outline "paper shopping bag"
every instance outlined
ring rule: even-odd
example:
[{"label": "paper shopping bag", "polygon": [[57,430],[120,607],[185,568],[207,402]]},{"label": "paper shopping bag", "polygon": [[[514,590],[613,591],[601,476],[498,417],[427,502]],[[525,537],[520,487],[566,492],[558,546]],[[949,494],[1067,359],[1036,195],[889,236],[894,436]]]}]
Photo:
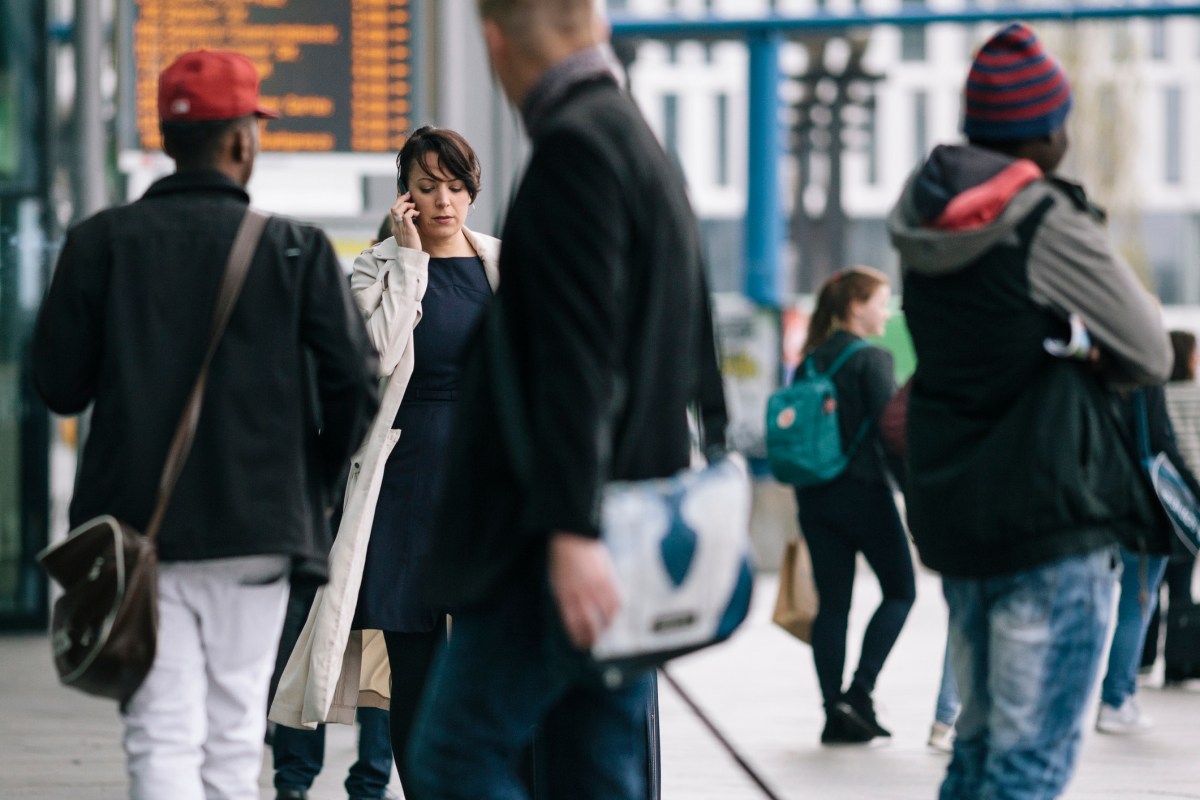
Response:
[{"label": "paper shopping bag", "polygon": [[772,621],[794,636],[807,643],[811,643],[813,622],[818,613],[818,597],[813,576],[809,552],[804,538],[796,538],[786,543],[780,571],[778,592]]}]

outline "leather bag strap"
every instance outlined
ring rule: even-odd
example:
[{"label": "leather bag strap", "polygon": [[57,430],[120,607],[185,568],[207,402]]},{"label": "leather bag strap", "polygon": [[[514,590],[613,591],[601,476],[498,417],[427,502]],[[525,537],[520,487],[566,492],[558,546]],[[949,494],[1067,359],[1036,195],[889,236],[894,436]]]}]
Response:
[{"label": "leather bag strap", "polygon": [[214,311],[209,337],[209,344],[198,375],[187,400],[173,437],[158,485],[156,504],[144,534],[153,543],[161,525],[172,494],[190,451],[198,425],[209,368],[238,297],[269,216],[248,207],[239,227],[227,260]]}]

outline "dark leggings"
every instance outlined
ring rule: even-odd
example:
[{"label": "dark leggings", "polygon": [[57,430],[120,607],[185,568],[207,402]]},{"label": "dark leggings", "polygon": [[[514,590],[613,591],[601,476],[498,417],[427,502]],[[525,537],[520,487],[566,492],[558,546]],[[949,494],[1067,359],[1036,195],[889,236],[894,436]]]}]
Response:
[{"label": "dark leggings", "polygon": [[830,708],[841,695],[845,660],[847,631],[857,555],[861,551],[880,582],[883,598],[867,626],[852,684],[870,695],[879,673],[900,632],[915,599],[914,571],[908,543],[889,487],[841,477],[828,485],[797,491],[800,527],[810,550],[814,578],[819,598],[819,611],[813,626],[812,649],[825,708]]},{"label": "dark leggings", "polygon": [[407,770],[405,757],[422,695],[431,671],[433,659],[438,647],[445,638],[445,626],[443,622],[431,632],[411,633],[383,631],[391,672],[390,730],[392,751],[399,776],[406,797],[416,797],[405,778]]}]

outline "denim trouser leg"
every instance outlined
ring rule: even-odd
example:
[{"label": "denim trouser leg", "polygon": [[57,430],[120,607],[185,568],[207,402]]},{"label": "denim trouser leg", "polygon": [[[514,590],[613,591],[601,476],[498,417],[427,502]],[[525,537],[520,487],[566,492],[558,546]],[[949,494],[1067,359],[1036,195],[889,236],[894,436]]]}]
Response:
[{"label": "denim trouser leg", "polygon": [[[1150,618],[1158,601],[1159,589],[1167,564],[1166,557],[1146,556],[1146,573],[1142,573],[1140,556],[1122,548],[1121,555],[1123,570],[1120,582],[1120,595],[1117,607],[1117,617],[1106,672],[1102,683],[1101,702],[1114,707],[1120,707],[1127,698],[1136,692],[1136,675]],[[1146,602],[1142,605],[1143,591]]]},{"label": "denim trouser leg", "polygon": [[953,757],[940,791],[940,800],[1051,800],[1061,794],[1073,771],[1082,729],[1082,714],[1095,681],[1107,631],[1115,582],[1115,551],[1107,549],[1070,557],[1011,575],[981,580],[945,578],[942,587],[950,609],[952,661],[962,703]]},{"label": "denim trouser leg", "polygon": [[370,800],[384,797],[390,779],[393,760],[389,729],[389,714],[386,710],[368,707],[360,707],[357,712],[358,728],[358,758],[350,768],[344,785],[350,800]]},{"label": "denim trouser leg", "polygon": [[544,591],[536,578],[525,576],[509,584],[483,608],[454,615],[453,636],[439,653],[419,711],[407,764],[416,800],[519,800],[529,797],[518,776],[518,760],[543,720],[554,749],[547,759],[549,797],[576,800],[643,800],[646,795],[645,715],[652,678],[649,674],[616,691],[605,690],[578,669],[578,654],[570,650],[559,625],[545,606]]},{"label": "denim trouser leg", "polygon": [[940,684],[935,707],[935,720],[949,726],[954,725],[960,709],[960,705],[951,657],[951,637],[948,630]]},{"label": "denim trouser leg", "polygon": [[309,789],[322,768],[325,745],[325,725],[319,725],[313,730],[304,730],[278,725],[272,740],[272,747],[274,771],[274,786],[278,789]]}]

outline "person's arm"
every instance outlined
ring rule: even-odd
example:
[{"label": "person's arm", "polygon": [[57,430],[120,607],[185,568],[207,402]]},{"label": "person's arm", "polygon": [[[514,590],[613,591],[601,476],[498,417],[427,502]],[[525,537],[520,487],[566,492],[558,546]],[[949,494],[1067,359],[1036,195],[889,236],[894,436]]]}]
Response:
[{"label": "person's arm", "polygon": [[858,356],[862,361],[859,386],[863,405],[864,419],[869,420],[876,428],[878,435],[869,437],[870,441],[879,440],[880,452],[887,468],[900,486],[905,486],[906,474],[903,458],[886,446],[882,436],[881,423],[884,410],[897,391],[894,368],[894,362],[891,352],[881,347],[870,347],[861,352]]},{"label": "person's arm", "polygon": [[351,288],[355,303],[365,316],[369,338],[379,356],[380,374],[389,375],[395,368],[409,342],[420,311],[420,302],[427,285],[429,255],[421,251],[397,247],[393,241],[386,242],[364,251],[355,260],[351,277]]},{"label": "person's arm", "polygon": [[369,340],[360,314],[354,305],[339,262],[328,239],[318,231],[311,229],[300,232],[308,240],[302,242],[300,258],[305,258],[301,324],[301,338],[315,360],[317,389],[320,400],[321,428],[319,440],[324,485],[329,491],[336,485],[350,456],[360,446],[378,406],[376,386],[377,358]]},{"label": "person's arm", "polygon": [[524,366],[523,384],[534,451],[531,485],[538,489],[529,499],[527,519],[535,531],[563,530],[598,537],[598,495],[609,474],[625,313],[650,313],[625,309],[623,276],[627,254],[627,207],[617,178],[603,155],[592,151],[581,138],[564,135],[553,141],[543,141],[528,171],[522,192],[521,219],[509,222],[522,228],[521,262],[514,265],[509,289],[498,295],[525,351],[515,355]]},{"label": "person's arm", "polygon": [[98,228],[104,223],[94,217],[69,232],[59,257],[51,285],[39,312],[32,342],[32,377],[35,388],[51,410],[60,414],[74,414],[82,412],[94,398],[103,354],[105,293],[108,278],[107,249],[99,244]]},{"label": "person's arm", "polygon": [[625,302],[623,298],[623,260],[628,249],[627,208],[619,180],[607,158],[580,137],[565,132],[540,141],[521,190],[521,216],[510,219],[508,231],[521,228],[522,260],[499,298],[520,330],[526,350],[516,356],[526,367],[524,383],[535,454],[527,518],[533,530],[547,532],[549,582],[569,638],[577,648],[591,647],[621,605],[609,557],[598,537],[599,492],[609,473]]},{"label": "person's arm", "polygon": [[895,393],[897,388],[895,383],[893,358],[890,352],[882,347],[873,346],[863,350],[857,355],[861,360],[862,366],[859,372],[860,381],[859,386],[863,404],[864,418],[870,420],[873,424],[877,424],[888,402]]},{"label": "person's arm", "polygon": [[1062,312],[1080,314],[1093,340],[1116,369],[1117,377],[1141,384],[1161,384],[1169,377],[1172,361],[1171,348],[1155,301],[1138,280],[1132,269],[1114,249],[1106,231],[1089,211],[1076,205],[1065,193],[1054,192],[1055,204],[1046,214],[1032,242],[1029,272],[1033,300]]}]

